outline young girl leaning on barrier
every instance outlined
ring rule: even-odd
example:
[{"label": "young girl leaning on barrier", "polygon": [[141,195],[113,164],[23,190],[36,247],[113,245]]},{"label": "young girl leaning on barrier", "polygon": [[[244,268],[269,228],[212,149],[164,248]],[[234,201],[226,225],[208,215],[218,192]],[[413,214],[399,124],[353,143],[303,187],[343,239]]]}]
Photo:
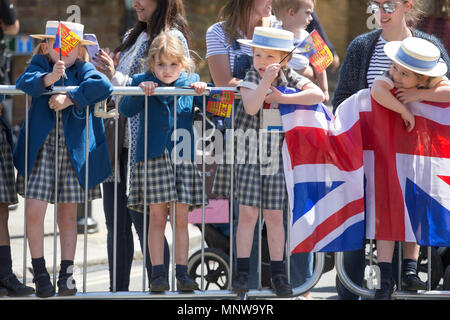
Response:
[{"label": "young girl leaning on barrier", "polygon": [[[124,98],[120,106],[120,112],[128,118],[140,113],[140,124],[138,133],[136,155],[136,169],[131,183],[128,207],[133,210],[144,212],[144,197],[146,197],[150,210],[150,223],[148,232],[149,250],[152,267],[152,276],[149,289],[153,292],[169,290],[168,276],[163,263],[164,234],[167,220],[168,208],[171,222],[174,202],[176,205],[176,224],[171,226],[176,234],[176,257],[175,255],[177,286],[178,291],[191,291],[198,288],[198,284],[188,276],[187,269],[189,238],[187,226],[189,207],[202,206],[202,181],[200,173],[194,162],[193,119],[193,96],[178,96],[176,104],[176,119],[177,137],[183,136],[175,142],[182,140],[184,146],[188,143],[188,147],[177,151],[175,172],[172,152],[174,145],[173,137],[174,125],[174,96],[154,95],[156,87],[192,87],[198,95],[205,91],[206,83],[198,81],[200,76],[192,72],[195,63],[186,56],[181,41],[168,33],[162,32],[153,41],[149,49],[148,58],[149,71],[134,76],[131,86],[139,86],[146,96],[129,96]],[[145,98],[148,102],[148,131],[145,133]],[[144,144],[145,134],[148,134],[147,144],[148,148],[147,159],[144,159]],[[145,161],[147,161],[147,174],[145,175]],[[144,195],[144,182],[148,184]]]},{"label": "young girl leaning on barrier", "polygon": [[[26,232],[31,255],[37,297],[50,297],[56,293],[45,265],[44,254],[44,219],[48,203],[55,203],[55,182],[58,190],[57,199],[58,206],[57,219],[60,234],[61,254],[61,266],[57,283],[59,295],[74,295],[77,290],[72,276],[77,236],[77,204],[85,202],[86,130],[86,107],[89,106],[89,162],[88,191],[89,201],[101,197],[99,184],[112,173],[109,161],[102,120],[93,116],[94,104],[107,98],[113,89],[107,77],[97,71],[92,64],[83,60],[85,51],[83,45],[95,44],[83,39],[84,26],[76,23],[61,22],[81,39],[71,51],[60,59],[60,53],[53,49],[59,21],[47,21],[46,26],[46,33],[30,36],[42,40],[24,73],[16,80],[16,87],[32,97],[28,125],[28,159],[26,160],[26,123],[22,126],[14,153],[14,163],[18,171],[17,182],[18,193],[26,198]],[[77,86],[65,94],[43,95],[52,91],[53,86]],[[25,160],[28,166],[27,179],[27,190],[25,195]],[[59,117],[59,127],[56,127],[56,117]],[[57,130],[59,137],[57,142],[55,135]],[[56,149],[58,150],[56,164],[55,159]],[[58,174],[55,181],[56,166]]]},{"label": "young girl leaning on barrier", "polygon": [[[384,44],[384,52],[392,61],[392,66],[383,75],[376,77],[371,89],[371,95],[378,103],[395,112],[400,114],[408,131],[413,131],[415,124],[415,118],[407,103],[418,101],[443,102],[450,102],[450,82],[445,75],[449,69],[440,56],[440,51],[434,44],[427,40],[415,37],[409,37],[401,41],[392,41]],[[377,262],[381,272],[381,288],[376,290],[375,299],[390,299],[394,287],[392,275],[392,260],[395,242],[379,238],[377,242]],[[403,250],[402,273],[402,287],[407,291],[426,290],[426,284],[417,276],[417,263],[420,246],[415,242],[405,242]],[[392,216],[399,212],[391,212]],[[393,94],[394,87],[396,91]]]}]

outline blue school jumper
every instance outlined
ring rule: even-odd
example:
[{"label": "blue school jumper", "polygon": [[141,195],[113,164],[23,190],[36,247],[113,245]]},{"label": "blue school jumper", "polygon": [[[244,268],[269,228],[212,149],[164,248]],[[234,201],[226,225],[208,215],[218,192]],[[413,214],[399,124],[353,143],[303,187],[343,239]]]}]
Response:
[{"label": "blue school jumper", "polygon": [[[88,190],[105,180],[112,172],[110,164],[102,119],[94,116],[94,104],[107,98],[112,93],[113,88],[109,80],[90,63],[77,60],[74,65],[66,69],[67,79],[64,79],[64,86],[79,86],[67,93],[67,94],[75,104],[61,111],[66,144],[70,158],[80,184],[84,188],[85,184],[86,112],[86,106],[89,106],[89,167]],[[29,111],[29,141],[28,164],[28,175],[32,171],[37,155],[48,135],[54,127],[56,122],[56,112],[49,108],[50,95],[43,95],[43,93],[52,91],[52,87],[44,87],[43,77],[53,71],[53,63],[44,55],[35,55],[23,74],[16,80],[16,87],[32,97],[31,107]],[[25,176],[25,122],[20,131],[19,137],[14,152],[14,163],[20,175]],[[62,82],[60,78],[53,86],[61,86]]]}]

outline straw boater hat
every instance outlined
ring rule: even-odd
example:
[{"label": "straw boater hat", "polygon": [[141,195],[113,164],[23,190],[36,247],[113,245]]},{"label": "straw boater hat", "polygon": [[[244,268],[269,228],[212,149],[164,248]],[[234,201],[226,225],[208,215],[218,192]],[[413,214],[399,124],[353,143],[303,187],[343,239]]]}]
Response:
[{"label": "straw boater hat", "polygon": [[424,39],[415,37],[409,37],[401,41],[392,41],[385,44],[384,51],[389,58],[400,65],[416,73],[433,77],[437,77],[445,75],[447,72],[447,66],[441,57],[440,50],[432,43]]},{"label": "straw boater hat", "polygon": [[[58,27],[58,21],[47,21],[46,26],[45,34],[37,34],[29,35],[33,38],[44,40],[45,39],[55,39]],[[88,40],[83,40],[84,25],[77,23],[69,22],[65,21],[61,21],[61,23],[65,25],[67,27],[73,32],[81,38],[80,43],[83,45],[96,45],[96,43]]]},{"label": "straw boater hat", "polygon": [[243,44],[248,46],[261,48],[266,49],[277,50],[289,52],[293,51],[299,53],[304,51],[299,49],[294,46],[294,35],[292,32],[285,30],[267,27],[255,27],[253,35],[253,39],[238,39],[237,41]]}]

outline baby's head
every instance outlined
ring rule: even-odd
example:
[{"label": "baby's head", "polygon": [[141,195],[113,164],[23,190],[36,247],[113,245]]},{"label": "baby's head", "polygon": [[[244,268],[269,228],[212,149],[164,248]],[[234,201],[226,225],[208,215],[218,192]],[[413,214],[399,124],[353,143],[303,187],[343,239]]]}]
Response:
[{"label": "baby's head", "polygon": [[84,26],[81,24],[63,21],[60,22],[69,29],[71,33],[77,35],[80,39],[76,45],[66,54],[60,55],[60,53],[53,48],[55,43],[59,22],[57,21],[47,21],[45,34],[36,34],[30,35],[31,37],[42,40],[34,50],[34,54],[44,54],[53,62],[60,60],[64,61],[66,67],[72,66],[76,61],[78,59],[87,61],[88,59],[84,45],[94,45],[96,43],[83,39]]},{"label": "baby's head", "polygon": [[274,14],[279,21],[282,21],[284,27],[291,29],[305,29],[312,20],[312,14],[314,10],[315,6],[315,0],[273,0],[272,5]]},{"label": "baby's head", "polygon": [[195,65],[192,59],[186,56],[185,50],[183,44],[179,39],[167,32],[161,32],[153,41],[149,49],[148,56],[148,65],[151,72],[162,82],[166,84],[169,84],[177,80],[183,71],[190,73],[195,70]]},{"label": "baby's head", "polygon": [[439,49],[432,43],[424,39],[414,37],[410,37],[400,41],[392,41],[387,43],[384,48],[385,53],[393,62],[389,71],[390,75],[394,81],[395,88],[429,88],[434,87],[436,83],[440,81],[447,72],[447,64],[441,59]]}]

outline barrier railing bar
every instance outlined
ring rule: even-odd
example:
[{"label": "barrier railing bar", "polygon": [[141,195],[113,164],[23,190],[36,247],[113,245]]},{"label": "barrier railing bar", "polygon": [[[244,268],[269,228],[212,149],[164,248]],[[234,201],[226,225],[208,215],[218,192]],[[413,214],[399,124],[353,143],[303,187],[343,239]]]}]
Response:
[{"label": "barrier railing bar", "polygon": [[[151,266],[146,265],[148,241],[148,236],[147,221],[150,220],[150,211],[147,207],[148,203],[147,202],[147,186],[148,166],[147,162],[148,152],[148,99],[149,98],[145,97],[144,102],[144,111],[145,115],[144,126],[144,171],[144,197],[143,202],[144,200],[143,221],[143,253],[142,286],[142,291],[145,292],[146,282],[146,268]],[[149,215],[147,218],[147,211]]]},{"label": "barrier railing bar", "polygon": [[[116,293],[117,285],[117,227],[117,199],[118,187],[117,183],[118,177],[118,160],[119,162],[118,155],[118,124],[119,116],[115,114],[114,119],[114,123],[115,127],[114,129],[115,133],[114,158],[114,211],[114,218],[113,227],[114,231],[113,244],[113,284],[112,291]],[[125,181],[120,181],[123,183]]]},{"label": "barrier railing bar", "polygon": [[[173,201],[172,204],[173,205],[172,210],[173,211],[172,218],[172,260],[171,258],[172,263],[171,268],[172,272],[171,277],[171,291],[175,291],[176,257],[176,201]],[[178,138],[177,135],[177,97],[175,94],[174,99],[174,106],[173,104],[174,109],[173,113],[174,119],[174,128],[173,133],[175,137],[174,141],[173,154],[173,163],[174,169],[173,168],[175,184],[176,187],[177,171],[177,162],[178,156],[176,147]]]},{"label": "barrier railing bar", "polygon": [[58,156],[59,148],[59,124],[60,120],[59,118],[60,112],[56,110],[56,123],[55,138],[56,142],[55,149],[55,183],[54,187],[55,193],[54,198],[55,196],[54,205],[54,211],[53,242],[53,246],[54,250],[53,259],[53,283],[56,284],[56,275],[57,253],[57,228],[58,206],[58,196],[59,188],[58,184],[59,166]]},{"label": "barrier railing bar", "polygon": [[85,129],[86,131],[86,135],[85,140],[86,138],[85,151],[86,156],[85,175],[85,184],[84,193],[85,197],[84,216],[84,249],[83,254],[84,252],[83,261],[83,293],[86,293],[87,271],[87,230],[88,208],[88,199],[89,191],[88,187],[89,167],[89,109],[89,104],[86,108],[86,125]]},{"label": "barrier railing bar", "polygon": [[[26,274],[27,276],[27,253],[28,249],[27,244],[27,224],[26,219],[27,201],[24,201],[24,221],[23,254],[23,283],[26,283],[27,279]],[[29,101],[28,95],[25,95],[25,102],[26,100],[25,106],[26,110],[25,111],[25,121],[26,125],[25,130],[26,135],[25,138],[25,159],[28,159],[28,135],[29,137],[28,130],[29,128],[28,123],[29,119],[28,115]],[[25,161],[25,166],[24,189],[24,195],[25,199],[27,198],[28,172],[28,161]]]},{"label": "barrier railing bar", "polygon": [[204,271],[205,265],[204,267],[205,258],[204,260],[205,244],[205,204],[206,196],[205,198],[206,180],[206,167],[205,160],[206,162],[205,155],[206,149],[205,145],[206,135],[206,98],[207,97],[203,96],[202,107],[202,111],[203,115],[202,120],[202,219],[201,230],[202,228],[201,237],[201,282],[200,287],[201,291],[205,291],[204,280]]}]

